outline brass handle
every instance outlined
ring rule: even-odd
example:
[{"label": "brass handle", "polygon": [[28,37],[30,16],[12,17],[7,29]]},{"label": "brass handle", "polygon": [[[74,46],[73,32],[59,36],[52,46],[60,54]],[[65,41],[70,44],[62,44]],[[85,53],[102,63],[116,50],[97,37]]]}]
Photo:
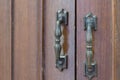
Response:
[{"label": "brass handle", "polygon": [[97,75],[97,68],[96,70],[97,66],[96,68],[96,63],[93,58],[94,53],[92,52],[94,52],[93,49],[94,51],[93,46],[93,34],[92,36],[93,32],[92,34],[93,30],[96,31],[96,26],[97,28],[96,23],[97,25],[96,21],[97,23],[97,19],[95,15],[94,17],[92,13],[90,13],[84,17],[84,23],[86,34],[86,55],[85,70],[85,76],[89,78],[89,80],[90,80],[95,76]]},{"label": "brass handle", "polygon": [[63,8],[62,10],[58,10],[56,18],[56,22],[57,26],[56,24],[55,35],[55,44],[54,49],[55,47],[56,61],[56,68],[57,68],[61,71],[66,68],[67,68],[67,56],[64,52],[62,53],[61,49],[62,51],[62,48],[61,39],[60,39],[63,34],[62,33],[61,27],[64,26],[66,26],[68,22],[67,19],[68,21],[67,16],[68,18],[67,10],[66,12]]}]

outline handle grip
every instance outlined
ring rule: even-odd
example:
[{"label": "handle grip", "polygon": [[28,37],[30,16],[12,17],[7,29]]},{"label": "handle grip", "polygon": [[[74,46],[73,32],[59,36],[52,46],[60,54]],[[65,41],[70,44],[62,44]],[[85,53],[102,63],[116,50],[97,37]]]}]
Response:
[{"label": "handle grip", "polygon": [[63,52],[62,54],[62,50],[61,52],[62,48],[61,39],[60,39],[63,34],[62,33],[61,27],[63,26],[67,26],[67,24],[68,18],[67,20],[68,15],[67,10],[66,12],[64,9],[60,10],[57,12],[56,20],[56,24],[55,35],[55,44],[54,49],[55,47],[56,61],[56,68],[58,68],[61,72],[62,70],[67,68],[67,55]]},{"label": "handle grip", "polygon": [[92,16],[94,15],[91,13],[88,14],[88,15],[84,17],[84,23],[86,34],[86,55],[85,70],[85,76],[88,77],[89,80],[90,80],[95,76],[97,75],[97,68],[96,70],[97,66],[96,63],[93,58],[94,55],[92,54],[94,54],[93,51],[94,53],[93,49],[94,51],[93,46],[93,35],[92,34],[93,30],[96,31],[97,25],[96,27],[97,22],[96,24],[97,20],[96,16]]}]

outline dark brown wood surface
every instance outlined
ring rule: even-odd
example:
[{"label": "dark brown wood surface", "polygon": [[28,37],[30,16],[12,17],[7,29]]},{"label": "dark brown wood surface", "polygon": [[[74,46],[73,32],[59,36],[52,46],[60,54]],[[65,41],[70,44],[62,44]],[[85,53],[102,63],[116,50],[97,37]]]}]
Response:
[{"label": "dark brown wood surface", "polygon": [[43,32],[43,4],[44,6],[43,1],[45,0],[38,0],[37,4],[38,2],[37,6],[38,4],[38,9],[37,7],[38,11],[37,10],[38,14],[36,15],[38,15],[37,20],[38,18],[38,64],[39,62],[38,67],[38,71],[39,69],[38,74],[38,80],[43,80],[43,61],[44,63],[43,58],[43,35],[44,37]]},{"label": "dark brown wood surface", "polygon": [[85,40],[86,38],[86,34],[85,36],[86,31],[84,31],[84,25],[83,18],[87,13],[91,12],[95,15],[96,15],[98,19],[97,24],[97,31],[94,32],[94,42],[93,40],[94,48],[94,59],[96,60],[98,67],[98,76],[92,80],[112,80],[112,1],[110,0],[77,0],[77,80],[87,80],[86,76],[85,78],[84,75],[84,64],[86,57],[85,59],[86,53],[86,44]]},{"label": "dark brown wood surface", "polygon": [[0,80],[11,80],[11,0],[0,0]]},{"label": "dark brown wood surface", "polygon": [[116,54],[115,58],[116,64],[115,68],[116,70],[115,69],[116,73],[116,80],[120,80],[120,0],[116,0],[116,5],[114,6],[116,6],[115,10],[116,8],[116,12],[115,16],[116,20],[115,33],[115,44],[116,42],[115,51],[116,51],[115,56]]},{"label": "dark brown wood surface", "polygon": [[14,0],[14,71],[14,80],[42,80],[42,8],[42,0]]},{"label": "dark brown wood surface", "polygon": [[[45,63],[44,61],[44,80],[75,80],[75,57],[74,59],[75,55],[75,4],[74,0],[44,0],[44,41],[43,39],[44,43],[44,57],[45,55],[44,59]],[[56,13],[59,9],[63,9],[62,8],[66,10],[67,12],[68,10],[69,16],[69,22],[68,26],[64,27],[64,33],[63,31],[64,37],[64,42],[65,40],[64,46],[65,44],[64,50],[65,48],[65,52],[68,56],[68,69],[66,69],[62,72],[60,72],[57,68],[56,70],[55,63],[55,54],[54,49],[55,39],[55,35],[54,31],[55,33],[56,19]]]}]

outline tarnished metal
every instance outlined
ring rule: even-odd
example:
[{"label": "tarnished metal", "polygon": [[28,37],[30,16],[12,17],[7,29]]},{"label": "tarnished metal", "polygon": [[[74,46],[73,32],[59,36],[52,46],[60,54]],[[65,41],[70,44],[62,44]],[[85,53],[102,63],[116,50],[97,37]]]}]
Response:
[{"label": "tarnished metal", "polygon": [[62,31],[61,28],[62,26],[66,26],[68,22],[68,15],[67,10],[66,12],[63,8],[61,11],[60,9],[57,13],[56,19],[56,23],[55,36],[55,44],[54,49],[55,47],[56,61],[56,68],[57,68],[61,71],[66,68],[67,68],[67,56],[64,52],[63,54],[61,50],[63,49],[62,48],[61,39],[60,39],[62,35]]},{"label": "tarnished metal", "polygon": [[94,51],[93,46],[93,34],[92,36],[93,29],[95,31],[97,27],[96,24],[97,26],[97,19],[95,15],[94,17],[92,13],[90,13],[84,17],[84,27],[86,28],[84,28],[86,31],[86,55],[85,70],[85,76],[89,78],[89,80],[90,80],[97,75],[97,67],[96,63],[93,58],[94,53],[92,52],[94,52],[93,49]]}]

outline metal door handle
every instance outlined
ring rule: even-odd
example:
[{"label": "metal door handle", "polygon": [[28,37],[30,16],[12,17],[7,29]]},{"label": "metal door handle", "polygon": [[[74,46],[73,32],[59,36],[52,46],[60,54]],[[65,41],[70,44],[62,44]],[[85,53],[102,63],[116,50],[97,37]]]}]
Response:
[{"label": "metal door handle", "polygon": [[84,17],[84,28],[86,32],[86,55],[85,70],[85,76],[89,78],[89,80],[90,80],[95,76],[97,75],[97,68],[96,70],[97,66],[96,68],[96,63],[93,58],[94,53],[92,52],[94,52],[93,49],[94,51],[93,46],[93,34],[92,36],[93,32],[92,34],[93,30],[96,31],[97,25],[96,27],[97,21],[97,19],[95,15],[94,17],[92,13],[90,13]]},{"label": "metal door handle", "polygon": [[66,12],[63,8],[62,10],[58,10],[58,11],[56,15],[56,23],[55,36],[55,44],[54,49],[55,47],[56,61],[56,68],[57,68],[61,71],[66,68],[67,68],[67,56],[63,51],[63,54],[61,50],[62,50],[61,38],[62,34],[63,36],[61,28],[62,26],[66,26],[68,22],[68,17],[67,19],[68,15],[67,10]]}]

